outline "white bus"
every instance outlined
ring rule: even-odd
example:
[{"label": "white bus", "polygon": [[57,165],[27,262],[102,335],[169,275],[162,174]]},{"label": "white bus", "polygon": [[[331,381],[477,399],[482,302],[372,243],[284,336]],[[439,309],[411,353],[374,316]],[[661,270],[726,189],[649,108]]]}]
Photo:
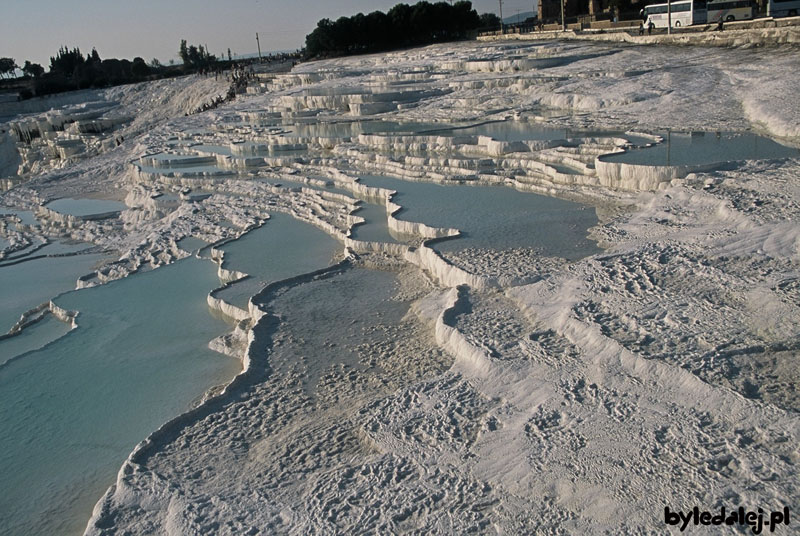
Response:
[{"label": "white bus", "polygon": [[707,2],[707,23],[713,23],[722,21],[727,22],[738,20],[751,20],[754,16],[754,6],[750,0],[723,0],[713,1]]},{"label": "white bus", "polygon": [[[707,20],[705,0],[680,0],[673,2],[669,6],[671,22],[673,27],[681,27],[689,26],[693,24],[704,24]],[[644,28],[652,27],[657,28],[668,28],[668,4],[665,3],[646,6],[642,11]]]},{"label": "white bus", "polygon": [[770,17],[776,17],[795,16],[800,15],[800,0],[769,0],[767,15]]}]

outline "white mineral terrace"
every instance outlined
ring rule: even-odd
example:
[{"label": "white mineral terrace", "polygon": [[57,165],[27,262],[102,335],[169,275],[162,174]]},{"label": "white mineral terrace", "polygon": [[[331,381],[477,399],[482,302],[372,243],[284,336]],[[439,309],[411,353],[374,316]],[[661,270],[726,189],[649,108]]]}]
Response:
[{"label": "white mineral terrace", "polygon": [[[735,154],[701,164],[647,165],[607,157],[665,143],[663,132],[758,134],[798,147],[800,64],[795,45],[743,48],[735,38],[728,47],[644,47],[583,41],[471,42],[307,63],[257,82],[234,101],[206,112],[187,115],[226,91],[225,82],[196,76],[121,87],[29,106],[0,133],[0,208],[0,270],[29,261],[58,241],[77,241],[115,255],[77,280],[74,288],[106,289],[190,256],[216,261],[218,286],[206,294],[208,310],[228,320],[230,331],[207,342],[211,349],[242,361],[241,372],[223,388],[197,394],[199,402],[165,418],[130,452],[120,453],[118,474],[107,476],[93,512],[69,512],[69,504],[42,505],[41,521],[0,520],[0,533],[46,533],[51,516],[76,516],[68,531],[101,534],[308,534],[359,533],[592,534],[665,532],[664,506],[677,510],[796,509],[799,504],[798,339],[800,335],[800,156],[748,161]],[[600,221],[586,232],[604,251],[571,261],[545,255],[534,245],[437,249],[437,243],[465,240],[470,232],[442,223],[451,207],[442,193],[441,218],[410,217],[409,190],[370,187],[370,175],[465,189],[483,185],[579,203]],[[225,250],[248,232],[271,232],[287,217],[309,224],[339,242],[339,252],[326,268],[272,280],[238,305],[225,296],[254,277]],[[81,331],[81,315],[50,300],[24,311],[0,345],[51,316]],[[125,210],[75,216],[45,206],[62,198],[124,201]],[[376,208],[393,242],[357,240],[353,231],[365,202]],[[558,213],[540,225],[556,236],[568,215]],[[501,220],[509,206],[489,207]]]}]

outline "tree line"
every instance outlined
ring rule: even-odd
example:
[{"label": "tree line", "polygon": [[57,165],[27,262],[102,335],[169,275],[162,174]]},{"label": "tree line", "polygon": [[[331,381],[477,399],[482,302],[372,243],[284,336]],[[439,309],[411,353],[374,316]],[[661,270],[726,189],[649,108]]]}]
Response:
[{"label": "tree line", "polygon": [[[202,70],[210,68],[217,60],[215,56],[209,53],[206,48],[202,45],[197,46],[193,45],[187,45],[187,42],[184,38],[180,43],[178,54],[185,66],[190,69]],[[230,59],[230,48],[228,52]]]},{"label": "tree line", "polygon": [[[181,40],[178,53],[183,65],[163,65],[155,58],[148,62],[138,56],[132,60],[111,58],[102,60],[97,50],[93,48],[90,54],[84,55],[77,47],[70,49],[63,45],[55,55],[50,57],[50,64],[47,73],[42,65],[26,61],[21,68],[13,58],[0,58],[0,78],[13,79],[21,99],[79,89],[100,88],[198,72],[208,72],[213,68],[227,68],[229,62],[221,62],[203,46],[189,45],[185,40]],[[23,76],[15,79],[18,68],[22,71]]]},{"label": "tree line", "polygon": [[[132,61],[125,59],[102,59],[96,49],[84,56],[78,47],[70,49],[63,45],[55,56],[51,56],[48,72],[40,65],[26,60],[21,69],[23,76],[20,82],[28,82],[19,93],[22,99],[37,95],[44,95],[79,89],[99,88],[141,81],[149,79],[154,71],[162,67],[156,58],[148,65],[142,57],[136,57]],[[18,66],[12,58],[0,58],[0,70],[13,77]]]},{"label": "tree line", "polygon": [[362,13],[349,17],[341,17],[335,21],[326,18],[319,21],[316,28],[305,37],[305,54],[307,58],[345,55],[383,51],[467,38],[480,28],[500,23],[495,15],[478,15],[470,1],[460,1],[451,5],[445,2],[432,3],[421,1],[412,6],[405,4],[397,4],[386,13],[375,11],[366,15]]}]

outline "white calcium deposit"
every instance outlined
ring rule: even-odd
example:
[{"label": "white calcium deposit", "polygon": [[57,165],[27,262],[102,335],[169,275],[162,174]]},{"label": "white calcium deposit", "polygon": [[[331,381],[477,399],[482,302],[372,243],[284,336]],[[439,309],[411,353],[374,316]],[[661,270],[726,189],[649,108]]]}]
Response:
[{"label": "white calcium deposit", "polygon": [[[162,426],[131,453],[87,524],[86,534],[428,534],[645,534],[666,532],[664,510],[800,507],[800,400],[796,391],[800,370],[800,159],[750,161],[715,167],[643,167],[603,162],[600,156],[632,147],[625,133],[657,139],[659,130],[754,131],[798,145],[800,62],[795,45],[756,47],[647,46],[579,41],[443,44],[393,53],[311,62],[257,84],[232,103],[202,114],[183,115],[224,91],[213,79],[193,77],[118,88],[92,95],[129,120],[107,134],[122,143],[89,147],[81,154],[35,159],[29,146],[1,204],[29,208],[61,196],[123,199],[129,208],[110,220],[61,222],[43,211],[41,230],[4,230],[20,248],[28,235],[65,235],[116,250],[121,257],[79,284],[96,284],[188,255],[176,243],[188,236],[219,244],[263,223],[277,210],[317,226],[341,242],[344,260],[330,269],[271,285],[252,298],[246,311],[209,294],[209,306],[236,320],[236,330],[212,346],[243,359],[244,371],[220,394]],[[466,249],[445,261],[428,241],[459,233],[401,219],[391,191],[361,185],[358,174],[380,174],[418,181],[494,184],[574,200],[596,207],[601,222],[590,233],[605,251],[574,262],[537,257],[527,250]],[[292,133],[291,124],[347,123],[352,120],[474,124],[497,119],[562,129],[561,139],[508,141],[485,136],[418,132],[399,129],[343,136]],[[360,199],[385,205],[389,229],[409,239],[393,244],[358,241],[350,237]],[[213,249],[222,285],[245,276]]]}]

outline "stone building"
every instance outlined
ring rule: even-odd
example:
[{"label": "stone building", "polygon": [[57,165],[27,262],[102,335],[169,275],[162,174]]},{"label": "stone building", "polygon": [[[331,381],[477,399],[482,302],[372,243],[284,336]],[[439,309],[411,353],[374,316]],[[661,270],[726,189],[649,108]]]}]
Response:
[{"label": "stone building", "polygon": [[[615,15],[619,18],[620,12],[632,12],[640,10],[640,6],[628,0],[564,0],[564,12],[567,20],[583,19],[590,20],[613,19]],[[539,0],[538,7],[538,17],[540,21],[546,22],[560,20],[561,16],[561,0]]]}]

